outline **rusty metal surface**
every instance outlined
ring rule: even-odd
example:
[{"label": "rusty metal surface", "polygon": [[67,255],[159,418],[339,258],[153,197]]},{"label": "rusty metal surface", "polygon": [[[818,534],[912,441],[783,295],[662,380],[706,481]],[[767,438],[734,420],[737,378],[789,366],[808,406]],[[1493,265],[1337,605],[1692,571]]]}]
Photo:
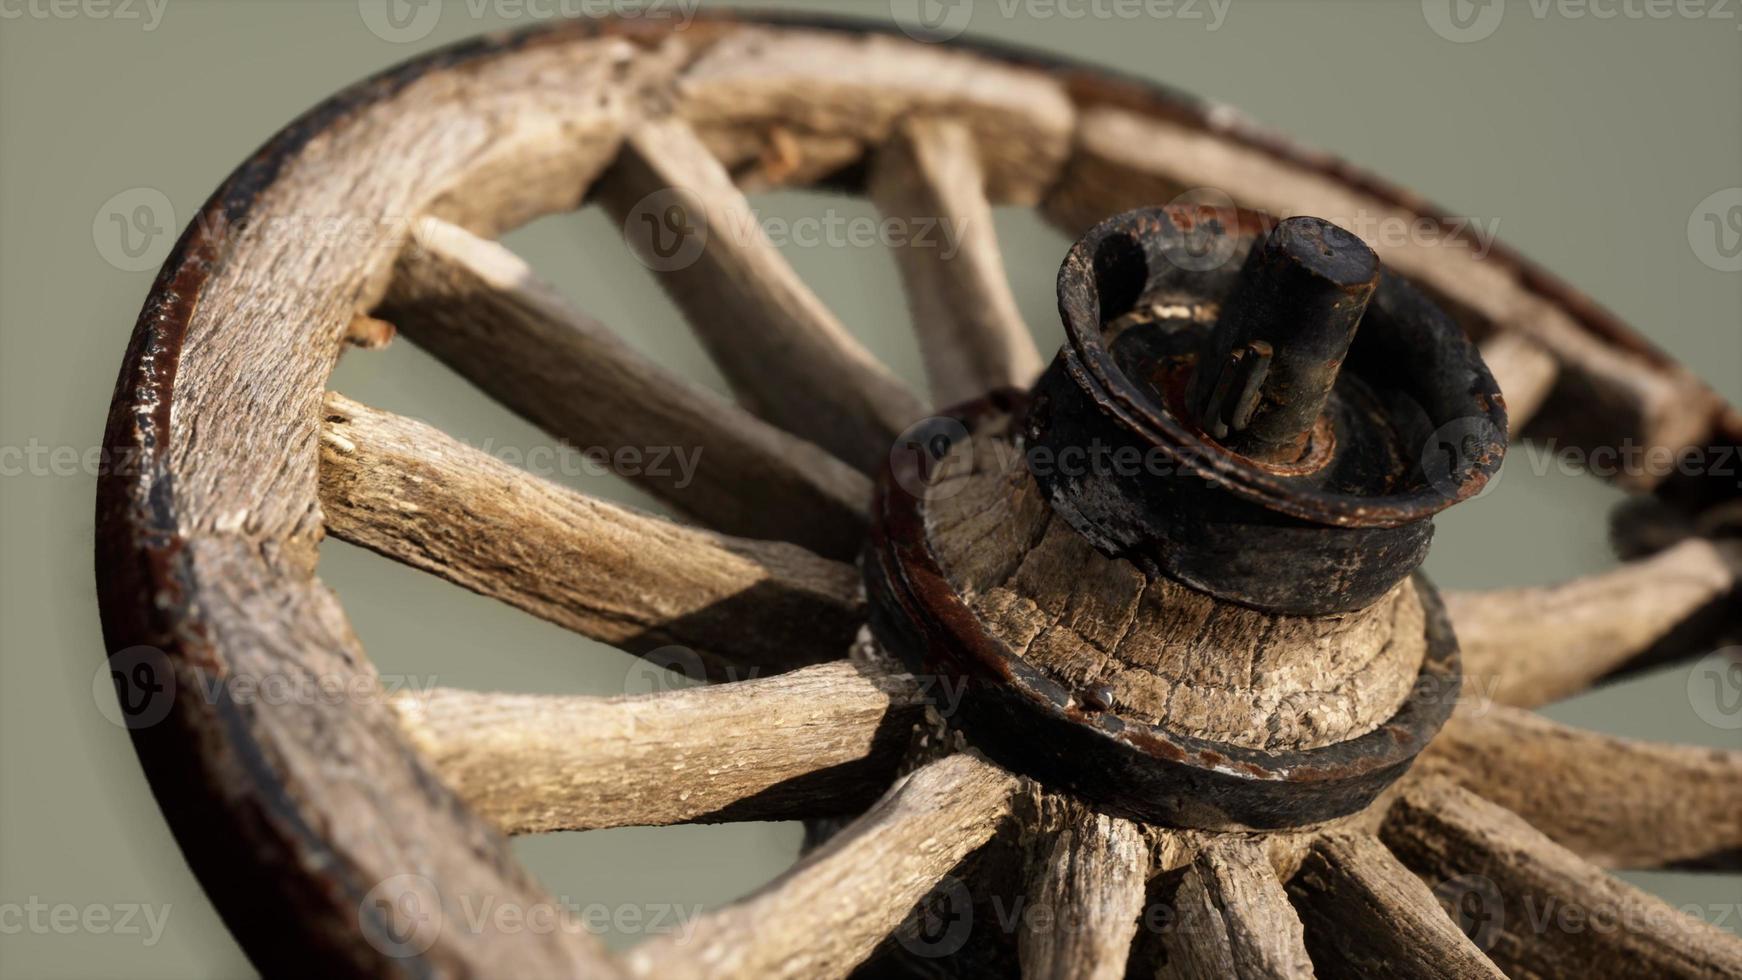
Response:
[{"label": "rusty metal surface", "polygon": [[1093,452],[1099,459],[1143,459],[1141,472],[1108,465],[1030,466],[1053,508],[1099,549],[1228,600],[1272,612],[1318,615],[1364,608],[1421,564],[1431,537],[1431,515],[1479,492],[1502,462],[1507,418],[1497,386],[1469,340],[1446,315],[1401,277],[1382,272],[1301,464],[1291,467],[1252,459],[1221,446],[1202,429],[1189,405],[1189,388],[1199,354],[1211,341],[1206,324],[1166,317],[1131,325],[1130,311],[1155,301],[1219,303],[1227,297],[1267,220],[1251,213],[1190,206],[1136,210],[1101,223],[1073,247],[1059,274],[1059,301],[1067,342],[1037,385],[1023,427],[1029,454],[1045,463]]}]

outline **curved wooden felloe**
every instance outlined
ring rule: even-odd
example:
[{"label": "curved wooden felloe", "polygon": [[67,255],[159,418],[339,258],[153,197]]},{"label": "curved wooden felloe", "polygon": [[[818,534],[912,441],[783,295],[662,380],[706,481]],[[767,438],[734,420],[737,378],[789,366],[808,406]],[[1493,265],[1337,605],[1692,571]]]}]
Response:
[{"label": "curved wooden felloe", "polygon": [[[1216,107],[1143,83],[1003,49],[926,45],[860,28],[705,15],[680,32],[654,21],[568,23],[440,51],[352,87],[295,121],[235,171],[191,224],[152,288],[120,372],[104,446],[126,465],[99,482],[97,570],[107,648],[146,670],[126,674],[136,749],[185,855],[247,953],[262,968],[366,976],[840,975],[864,960],[925,894],[1016,816],[1020,781],[936,735],[902,681],[889,690],[839,665],[864,614],[850,555],[868,472],[925,407],[868,357],[760,237],[739,235],[747,190],[820,181],[856,189],[868,174],[887,214],[934,210],[983,224],[991,203],[1039,204],[1067,228],[1207,183],[1246,203],[1341,216],[1352,208],[1434,218],[1433,207],[1340,163],[1287,145]],[[375,673],[315,565],[327,529],[589,634],[642,652],[673,641],[695,648],[715,678],[792,671],[745,685],[637,700],[575,702],[443,692],[417,704],[383,698],[264,700],[233,696],[239,685],[314,681],[371,691]],[[510,855],[502,832],[617,823],[840,814],[875,795],[840,781],[843,770],[884,783],[908,741],[939,757],[898,782],[870,811],[768,888],[704,921],[693,944],[654,943],[618,960],[584,932],[462,927],[481,899],[528,909],[551,901]],[[1401,251],[1383,258],[1427,286],[1516,369],[1521,399],[1539,402],[1529,429],[1571,443],[1630,438],[1675,452],[1736,443],[1742,416],[1614,319],[1534,266],[1502,249]],[[509,471],[420,425],[323,393],[342,348],[383,344],[398,321],[499,399],[560,436],[694,441],[714,452],[701,493],[654,487],[707,531],[596,503]],[[622,217],[675,180],[719,231],[692,264],[662,274],[749,411],[685,390],[538,289],[488,237],[596,197]],[[928,340],[928,370],[940,397],[1031,374],[1036,362],[1006,296],[994,239],[979,229],[950,268],[911,253],[904,272],[918,310],[951,326]],[[1201,847],[1183,893],[1219,922],[1237,963],[1304,975],[1296,943],[1258,943],[1265,922],[1286,922],[1280,886],[1247,851]],[[1122,922],[1134,885],[1132,827],[1096,816],[1053,844],[1034,888],[1064,904],[1067,922]],[[1419,917],[1413,934],[1449,950],[1457,946],[1364,840],[1353,852],[1330,843],[1290,894],[1337,893]],[[729,766],[707,732],[740,724],[770,703],[755,770],[703,781],[688,800],[611,797],[632,759]],[[1384,838],[1421,867],[1478,851],[1482,807],[1463,803],[1438,824],[1405,805]],[[1083,962],[1111,975],[1122,923],[1084,944],[1041,933],[1027,939],[1029,963]],[[1702,960],[1672,948],[1677,926],[1623,948],[1681,973],[1732,961],[1724,944],[1694,930]],[[1522,886],[1558,895],[1591,879],[1583,867],[1549,851],[1548,864],[1483,864]],[[531,794],[571,772],[562,760],[593,745],[605,779],[541,807]],[[1563,694],[1635,652],[1630,638],[1566,683],[1520,683],[1518,701]],[[1689,509],[1726,505],[1700,484],[1628,476]],[[741,495],[765,466],[792,513],[756,515]],[[562,404],[589,377],[612,393],[594,416]],[[527,374],[484,374],[532,347],[561,354]],[[382,233],[315,242],[298,231],[331,219]],[[646,755],[608,755],[625,725],[647,730]],[[1487,602],[1496,649],[1509,642],[1507,601]],[[429,305],[460,293],[479,318],[461,322]],[[693,711],[716,728],[688,730],[666,710]],[[1180,854],[1162,847],[1151,866],[1175,871]]]}]

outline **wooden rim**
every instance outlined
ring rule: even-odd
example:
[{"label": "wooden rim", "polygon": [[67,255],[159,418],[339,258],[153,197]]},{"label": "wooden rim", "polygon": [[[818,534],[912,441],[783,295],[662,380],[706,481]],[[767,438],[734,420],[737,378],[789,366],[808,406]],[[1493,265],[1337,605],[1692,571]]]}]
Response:
[{"label": "wooden rim", "polygon": [[[562,172],[527,198],[497,202],[489,233],[579,203],[579,190],[616,156],[623,130],[642,110],[624,101],[590,116],[539,88],[545,69],[575,90],[609,82],[660,56],[670,28],[641,22],[580,21],[478,40],[416,59],[342,92],[286,127],[232,174],[189,226],[154,283],[127,350],[109,415],[105,451],[133,464],[100,480],[97,504],[97,575],[108,649],[155,648],[173,683],[166,718],[132,732],[144,769],[188,861],[254,962],[269,973],[293,962],[359,975],[613,973],[617,969],[585,935],[436,935],[412,956],[386,954],[368,899],[389,876],[441,881],[440,903],[479,891],[536,905],[542,896],[499,835],[430,770],[386,703],[269,707],[232,698],[222,682],[233,677],[285,674],[370,680],[374,674],[334,598],[313,575],[323,516],[317,490],[325,382],[354,317],[380,301],[393,271],[393,254],[275,252],[284,242],[242,232],[286,202],[322,202],[342,215],[354,202],[319,197],[332,167],[368,173],[370,151],[431,154],[416,195],[360,180],[373,220],[441,214],[464,224],[482,211],[467,193],[502,194],[515,165],[484,153],[483,117],[491,98],[523,99],[552,118],[578,112],[600,130],[583,160],[543,158]],[[1476,265],[1510,281],[1513,299],[1549,311],[1560,374],[1540,413],[1575,439],[1586,432],[1561,403],[1616,387],[1620,363],[1650,375],[1626,379],[1639,404],[1619,415],[1652,445],[1732,444],[1742,421],[1703,385],[1586,298],[1509,251],[1496,248]],[[951,46],[997,63],[1035,70],[1068,93],[1073,126],[1098,109],[1182,125],[1399,209],[1445,223],[1437,208],[1328,157],[1301,150],[1210,105],[1149,83],[992,45]],[[1121,210],[1066,179],[1079,153],[1044,175],[992,173],[1011,198],[1046,197],[1049,215],[1068,224],[1074,212]],[[691,24],[689,38],[704,46],[757,27],[892,36],[890,29],[841,21],[708,14]],[[1466,270],[1411,269],[1481,334],[1520,326],[1471,304]],[[256,272],[277,262],[303,281],[301,295],[250,306]],[[350,768],[347,781],[314,777],[340,759]],[[758,178],[778,183],[778,167],[758,164]],[[173,697],[174,689],[215,691],[214,697]],[[985,799],[1009,790],[988,776]],[[219,425],[232,416],[247,418],[245,428]]]}]

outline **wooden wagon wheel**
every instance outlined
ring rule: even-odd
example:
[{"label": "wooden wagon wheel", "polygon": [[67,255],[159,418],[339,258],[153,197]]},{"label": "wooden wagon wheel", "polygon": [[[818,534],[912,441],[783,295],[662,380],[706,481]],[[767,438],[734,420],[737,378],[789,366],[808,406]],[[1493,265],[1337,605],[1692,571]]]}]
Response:
[{"label": "wooden wagon wheel", "polygon": [[[1231,540],[1119,517],[1134,485],[1038,481],[997,450],[1070,440],[1072,424],[1181,453],[1174,423],[1197,414],[1233,446],[1270,407],[1257,357],[1283,378],[1296,348],[1264,346],[1262,310],[1236,338],[1220,392],[1167,403],[1169,352],[1121,342],[1211,329],[1231,262],[1172,283],[1139,253],[1175,240],[1246,251],[1285,242],[1260,213],[1440,220],[1425,202],[1175,92],[1023,53],[931,44],[852,25],[705,17],[679,32],[648,22],[588,22],[476,42],[417,60],[337,96],[285,129],[228,179],[184,236],[147,299],[120,377],[105,444],[125,465],[100,485],[98,562],[106,640],[141,759],[187,858],[254,962],[268,974],[316,966],[354,975],[825,976],[874,962],[948,974],[1005,966],[1031,976],[1220,975],[1713,976],[1742,974],[1739,942],[1608,876],[1603,867],[1737,867],[1742,853],[1742,754],[1628,741],[1553,724],[1525,711],[1630,668],[1708,649],[1735,624],[1737,490],[1732,465],[1742,416],[1607,314],[1510,252],[1381,243],[1378,293],[1367,270],[1336,287],[1444,347],[1479,420],[1505,420],[1485,368],[1444,331],[1438,303],[1478,342],[1518,430],[1577,446],[1636,446],[1684,465],[1627,469],[1621,569],[1550,588],[1444,595],[1413,575],[1429,507],[1373,515],[1347,496],[1424,478],[1395,394],[1438,418],[1414,366],[1398,387],[1337,388],[1332,408],[1373,396],[1401,454],[1327,491],[1250,433],[1253,465],[1210,454],[1213,519],[1262,529],[1294,562],[1342,548],[1332,612],[1297,580],[1278,593]],[[760,679],[613,700],[439,692],[424,699],[237,698],[230,681],[374,685],[374,672],[314,565],[329,532],[634,653],[683,643],[720,679],[753,666]],[[508,854],[504,834],[642,824],[799,817],[836,831],[767,887],[702,919],[690,941],[656,938],[615,959],[583,932],[468,923],[478,901],[546,909],[550,901]],[[379,340],[399,328],[498,400],[576,444],[701,446],[697,480],[643,484],[694,526],[633,512],[544,483],[424,426],[322,390],[343,345]],[[961,250],[900,249],[935,404],[965,406],[936,416],[871,360],[757,232],[744,191],[815,183],[868,193],[885,216],[958,220]],[[690,387],[557,298],[492,238],[526,221],[592,200],[624,222],[732,384],[742,407]],[[1033,204],[1070,233],[1207,185],[1248,209],[1144,211],[1091,232],[1060,278],[1071,341],[1031,397],[1042,363],[1010,297],[988,214],[992,203]],[[322,220],[377,226],[415,218],[402,249],[299,233]],[[1479,454],[1452,457],[1446,503],[1479,487],[1504,439],[1478,431]],[[933,935],[994,898],[1023,898],[1048,915]],[[1373,446],[1361,420],[1326,409],[1328,442],[1307,454]],[[1459,645],[1462,671],[1500,704],[1452,708]],[[1559,904],[1609,928],[1543,928],[1539,910]],[[1332,352],[1318,358],[1319,383],[1341,385]],[[1324,260],[1368,261],[1344,240]]]}]

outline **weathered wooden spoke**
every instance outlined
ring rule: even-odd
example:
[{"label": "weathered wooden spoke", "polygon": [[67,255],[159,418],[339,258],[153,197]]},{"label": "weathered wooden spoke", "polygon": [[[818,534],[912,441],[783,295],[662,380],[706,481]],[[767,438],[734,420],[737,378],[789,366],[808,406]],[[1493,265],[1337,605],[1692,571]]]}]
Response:
[{"label": "weathered wooden spoke", "polygon": [[645,978],[818,978],[844,976],[900,924],[914,904],[967,855],[990,839],[1009,815],[1019,780],[970,754],[958,754],[930,763],[900,781],[867,813],[756,894],[702,919],[688,940],[658,938],[635,948],[627,961],[632,972]]},{"label": "weathered wooden spoke", "polygon": [[1742,939],[1691,916],[1615,878],[1544,836],[1511,812],[1442,780],[1426,780],[1404,791],[1382,827],[1385,843],[1406,863],[1457,903],[1467,924],[1492,960],[1510,975],[1537,976],[1707,978],[1732,977],[1742,973]]},{"label": "weathered wooden spoke", "polygon": [[1255,980],[1266,978],[1301,980],[1315,976],[1303,939],[1302,926],[1262,846],[1251,840],[1232,837],[1207,845],[1179,877],[1172,905],[1174,917],[1166,943],[1166,957],[1157,976],[1169,980],[1221,977]]},{"label": "weathered wooden spoke", "polygon": [[1742,751],[1700,748],[1623,739],[1561,725],[1528,712],[1490,704],[1454,717],[1420,760],[1423,771],[1439,772],[1474,792],[1517,813],[1556,842],[1603,866],[1624,868],[1691,866],[1734,870],[1742,866]]},{"label": "weathered wooden spoke", "polygon": [[876,156],[867,190],[883,214],[904,224],[896,253],[907,289],[912,320],[917,324],[934,405],[954,405],[999,387],[1027,387],[1039,372],[1043,361],[1010,291],[972,134],[961,122],[924,118],[903,123]]},{"label": "weathered wooden spoke", "polygon": [[679,525],[585,496],[521,472],[428,426],[330,394],[322,440],[321,497],[331,533],[593,637],[641,654],[674,644],[691,648],[712,676],[743,676],[747,670],[776,671],[843,657],[863,616],[855,570],[791,545],[738,539]]},{"label": "weathered wooden spoke", "polygon": [[1503,975],[1446,915],[1432,892],[1378,841],[1364,835],[1328,835],[1315,843],[1289,886],[1305,926],[1306,942],[1320,977],[1497,978]]},{"label": "weathered wooden spoke", "polygon": [[812,818],[857,813],[873,801],[895,776],[921,713],[913,680],[844,661],[799,669],[777,677],[647,695],[610,698],[515,695],[445,690],[401,694],[394,701],[411,739],[449,785],[503,831],[513,834],[631,825]]},{"label": "weathered wooden spoke", "polygon": [[1117,980],[1124,976],[1143,906],[1149,866],[1148,845],[1135,823],[1092,811],[1076,803],[1064,803],[1063,826],[1031,856],[1027,886],[1028,907],[1043,911],[1019,935],[1019,958],[1025,978],[1079,977],[1085,980]]},{"label": "weathered wooden spoke", "polygon": [[1682,627],[1715,612],[1722,613],[1738,586],[1742,570],[1742,543],[1691,539],[1658,554],[1609,571],[1551,587],[1472,592],[1448,592],[1445,597],[1459,640],[1469,694],[1527,708],[1573,695],[1619,670],[1647,665],[1672,656],[1704,652],[1700,632],[1690,639],[1677,634]]},{"label": "weathered wooden spoke", "polygon": [[800,279],[768,239],[755,212],[718,161],[687,125],[674,120],[642,124],[628,136],[618,161],[601,188],[602,198],[647,262],[655,268],[740,398],[762,417],[825,448],[865,471],[887,456],[896,434],[925,414],[922,403],[869,354]]},{"label": "weathered wooden spoke", "polygon": [[831,557],[852,557],[862,543],[870,485],[863,475],[813,445],[774,427],[648,360],[602,325],[572,307],[506,248],[434,218],[421,222],[399,261],[381,315],[496,399],[573,446],[601,450],[614,462],[626,450],[635,454],[628,475],[671,506],[724,533],[795,542]]},{"label": "weathered wooden spoke", "polygon": [[[933,975],[1178,976],[1742,976],[1737,942],[1609,878],[1595,866],[1737,868],[1740,756],[1582,733],[1500,705],[1535,706],[1623,672],[1710,648],[1732,628],[1741,559],[1734,485],[1672,468],[1625,469],[1621,483],[1653,494],[1616,519],[1621,568],[1557,587],[1446,596],[1419,572],[1433,512],[1478,492],[1501,461],[1500,394],[1514,434],[1714,463],[1742,439],[1742,415],[1595,305],[1483,235],[1345,164],[1294,149],[1220,109],[1088,69],[871,33],[701,15],[688,27],[591,19],[420,60],[335,98],[271,141],[201,212],[147,301],[112,409],[99,511],[105,643],[186,692],[133,734],[154,789],[204,886],[261,968],[356,975],[810,977],[905,966]],[[232,699],[229,681],[315,680],[375,692],[373,669],[315,570],[328,533],[601,640],[721,683],[616,699],[440,691],[344,701]],[[550,904],[509,851],[505,834],[688,822],[808,819],[812,850],[775,882],[676,935],[613,957],[582,932],[460,928],[470,909]],[[691,450],[693,467],[624,474],[705,530],[607,504],[512,468],[427,426],[323,392],[343,348],[379,348],[399,329],[507,407],[578,448]],[[934,396],[962,421],[894,447],[925,407],[871,358],[783,260],[744,194],[805,184],[865,195],[910,235],[898,254]],[[587,201],[603,204],[691,322],[738,401],[696,390],[569,305],[491,237]],[[1074,233],[1097,224],[1057,271],[1067,344],[1044,370],[1011,297],[991,210],[1035,204]],[[398,252],[362,238],[317,243],[309,219],[414,230]],[[965,890],[974,921],[942,945],[909,929]],[[1204,186],[1271,212],[1155,204]],[[1446,458],[1414,440],[1424,414],[1434,429],[1475,421]],[[415,906],[448,923],[427,946],[405,920]]]}]

